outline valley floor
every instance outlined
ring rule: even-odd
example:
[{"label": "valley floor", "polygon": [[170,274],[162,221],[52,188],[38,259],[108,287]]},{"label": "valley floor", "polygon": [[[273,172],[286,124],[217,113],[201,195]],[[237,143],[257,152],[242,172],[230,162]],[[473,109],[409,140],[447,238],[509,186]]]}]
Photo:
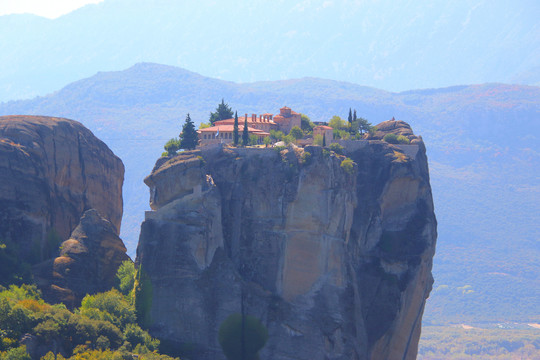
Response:
[{"label": "valley floor", "polygon": [[478,325],[469,324],[438,326],[423,326],[419,345],[418,360],[427,360],[452,359],[461,360],[484,359],[489,360],[516,359],[540,360],[540,324],[512,323],[493,323]]}]

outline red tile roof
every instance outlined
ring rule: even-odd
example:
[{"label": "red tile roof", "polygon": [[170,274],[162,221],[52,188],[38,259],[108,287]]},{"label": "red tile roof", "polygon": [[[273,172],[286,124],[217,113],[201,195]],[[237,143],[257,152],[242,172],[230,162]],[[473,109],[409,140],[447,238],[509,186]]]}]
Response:
[{"label": "red tile roof", "polygon": [[322,125],[318,125],[320,126],[316,126],[314,129],[314,130],[317,129],[329,130],[333,130],[333,128],[328,126]]},{"label": "red tile roof", "polygon": [[[217,125],[219,126],[215,126],[198,130],[199,133],[208,133],[206,132],[214,133],[218,131],[223,132],[233,132],[234,130],[234,125]],[[253,133],[260,135],[269,136],[270,134],[262,130],[254,128],[248,126],[248,132]],[[239,123],[238,129],[239,133],[243,131],[243,125]]]}]

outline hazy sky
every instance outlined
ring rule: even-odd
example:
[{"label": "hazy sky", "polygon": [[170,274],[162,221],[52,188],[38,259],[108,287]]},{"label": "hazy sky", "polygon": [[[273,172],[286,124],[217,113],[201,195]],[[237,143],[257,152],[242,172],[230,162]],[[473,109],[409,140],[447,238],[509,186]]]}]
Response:
[{"label": "hazy sky", "polygon": [[29,13],[49,18],[55,18],[68,13],[84,5],[92,3],[98,3],[104,0],[0,0],[0,15],[3,15],[19,13]]}]

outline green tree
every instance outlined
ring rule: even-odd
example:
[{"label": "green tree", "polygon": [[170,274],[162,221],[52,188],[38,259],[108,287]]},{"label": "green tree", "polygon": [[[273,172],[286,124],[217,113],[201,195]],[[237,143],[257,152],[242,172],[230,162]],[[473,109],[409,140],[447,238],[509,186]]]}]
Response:
[{"label": "green tree", "polygon": [[188,113],[180,135],[180,140],[181,148],[187,150],[195,149],[198,144],[198,135],[195,129],[194,124],[190,117],[189,113]]},{"label": "green tree", "polygon": [[250,137],[249,139],[249,134],[247,121],[247,117],[246,117],[244,122],[244,126],[243,130],[242,139],[243,146],[247,146],[249,143]]},{"label": "green tree", "polygon": [[136,272],[135,267],[132,261],[128,260],[123,262],[118,269],[116,275],[119,285],[119,290],[125,295],[129,295],[132,291],[134,286],[135,278],[135,274]]},{"label": "green tree", "polygon": [[353,118],[351,108],[349,108],[348,120],[349,126],[350,127],[353,121]]},{"label": "green tree", "polygon": [[237,146],[239,141],[239,137],[238,122],[238,116],[236,111],[235,113],[233,131],[233,142],[235,146]]},{"label": "green tree", "polygon": [[210,115],[209,121],[213,126],[215,122],[221,120],[229,119],[233,117],[233,113],[232,109],[227,105],[229,104],[224,103],[224,99],[222,99],[222,101],[217,107],[215,112],[211,112]]},{"label": "green tree", "polygon": [[346,129],[348,124],[340,117],[338,116],[333,116],[330,120],[328,125],[334,129]]},{"label": "green tree", "polygon": [[243,316],[237,313],[229,316],[221,325],[219,330],[218,337],[219,342],[227,359],[232,360],[257,360],[259,351],[264,347],[268,338],[268,333],[265,327],[256,317],[248,315]]},{"label": "green tree", "polygon": [[299,127],[295,126],[294,126],[289,133],[292,137],[297,140],[303,138],[304,134],[302,130]]},{"label": "green tree", "polygon": [[31,357],[27,354],[26,350],[26,346],[22,345],[21,347],[11,349],[5,352],[0,352],[0,358],[4,360],[31,360]]},{"label": "green tree", "polygon": [[312,133],[313,129],[315,126],[307,115],[303,114],[301,114],[301,128],[305,135]]},{"label": "green tree", "polygon": [[353,118],[352,120],[353,122],[357,120],[357,116],[356,109],[354,109],[353,114]]},{"label": "green tree", "polygon": [[177,152],[180,148],[180,140],[176,138],[171,138],[164,146],[165,151],[166,149],[166,155],[169,156],[176,155]]},{"label": "green tree", "polygon": [[266,137],[264,137],[263,142],[266,147],[268,147],[268,144],[269,146],[272,142],[271,138],[268,136]]},{"label": "green tree", "polygon": [[358,130],[362,135],[371,131],[373,127],[371,123],[366,119],[362,118],[358,118],[356,121],[356,122],[358,125]]},{"label": "green tree", "polygon": [[322,146],[325,147],[326,147],[326,142],[325,133],[323,133]]}]

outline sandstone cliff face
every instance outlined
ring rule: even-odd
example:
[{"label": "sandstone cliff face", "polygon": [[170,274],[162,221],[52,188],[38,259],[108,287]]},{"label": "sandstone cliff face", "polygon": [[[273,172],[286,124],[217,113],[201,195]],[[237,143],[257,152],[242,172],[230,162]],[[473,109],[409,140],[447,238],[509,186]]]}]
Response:
[{"label": "sandstone cliff face", "polygon": [[35,280],[41,289],[45,298],[52,299],[65,304],[71,308],[79,306],[82,299],[86,294],[91,294],[107,291],[112,288],[115,283],[117,270],[123,261],[129,261],[123,241],[116,234],[116,228],[106,219],[101,217],[95,209],[90,209],[83,214],[79,224],[75,229],[68,240],[64,241],[60,248],[60,256],[42,263],[34,267]]},{"label": "sandstone cliff face", "polygon": [[218,340],[218,328],[228,316],[242,311],[261,320],[268,330],[269,340],[260,353],[261,359],[415,359],[424,304],[432,285],[431,269],[436,237],[436,227],[424,144],[395,147],[379,141],[361,141],[349,144],[346,155],[357,163],[350,171],[340,165],[345,158],[317,147],[284,150],[280,153],[273,149],[243,149],[217,148],[187,152],[172,158],[161,158],[145,182],[150,187],[152,212],[148,212],[142,225],[137,257],[139,268],[148,279],[145,299],[140,308],[147,323],[154,335],[174,343],[192,359],[224,359]]},{"label": "sandstone cliff face", "polygon": [[34,249],[38,243],[40,252],[45,246],[47,233],[54,231],[60,239],[65,240],[77,225],[81,216],[85,210],[93,208],[114,224],[116,234],[119,233],[122,214],[122,189],[124,169],[122,162],[108,147],[78,122],[66,119],[34,116],[2,116],[0,121],[0,213],[3,217],[0,232],[1,236],[14,238],[21,244],[21,248]]},{"label": "sandstone cliff face", "polygon": [[[94,209],[109,222],[107,238],[119,234],[122,214],[122,190],[124,167],[120,159],[114,155],[109,148],[80,123],[66,119],[36,116],[0,116],[0,239],[17,248],[18,260],[34,265],[44,261],[49,264],[57,254],[60,243],[68,238],[77,225],[86,210]],[[44,273],[44,263],[34,269],[40,285],[49,301],[63,301],[71,296],[47,297],[49,283],[54,282],[52,269],[48,275]],[[89,272],[83,276],[88,283],[101,278],[92,279],[93,273]],[[103,256],[98,252],[94,252],[93,256]],[[115,249],[119,246],[115,245],[110,248]],[[93,259],[98,262],[103,260]]]}]

